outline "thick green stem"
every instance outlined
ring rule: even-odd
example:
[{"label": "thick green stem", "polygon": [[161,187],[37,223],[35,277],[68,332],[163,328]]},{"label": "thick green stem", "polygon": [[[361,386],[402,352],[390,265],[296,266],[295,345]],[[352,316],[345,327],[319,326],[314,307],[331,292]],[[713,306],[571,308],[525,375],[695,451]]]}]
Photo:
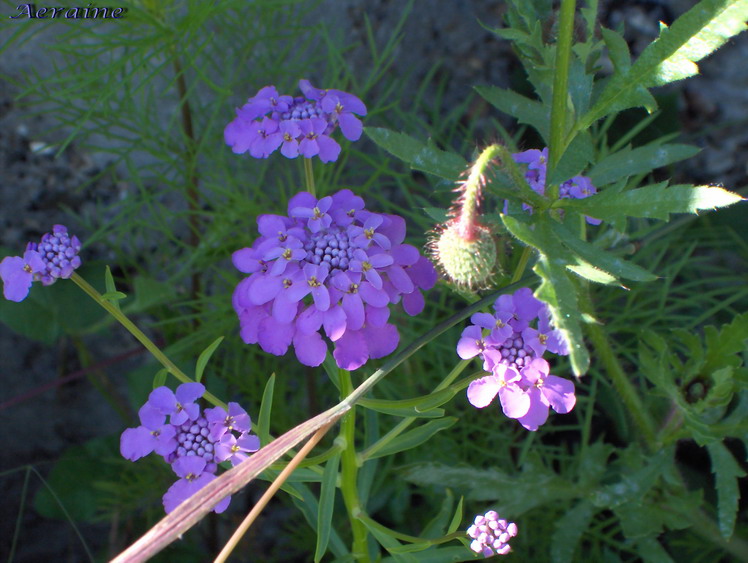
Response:
[{"label": "thick green stem", "polygon": [[[359,517],[362,512],[362,508],[358,495],[358,467],[355,448],[355,406],[352,406],[349,412],[345,414],[341,422],[340,435],[345,442],[345,449],[342,453],[341,460],[341,491],[348,514],[353,535],[352,555],[357,561],[370,562],[367,544],[367,529]],[[353,390],[350,372],[340,369],[339,374],[342,398],[350,396]]]},{"label": "thick green stem", "polygon": [[314,196],[316,197],[315,183],[314,178],[312,163],[311,158],[303,158],[303,163],[304,169],[306,190]]},{"label": "thick green stem", "polygon": [[[116,307],[110,302],[102,297],[97,290],[76,273],[74,272],[70,279],[111,315],[126,329],[177,379],[185,383],[194,381],[181,371],[148,337],[128,318]],[[227,409],[226,404],[207,391],[202,397],[212,404]]]},{"label": "thick green stem", "polygon": [[[613,350],[606,333],[600,325],[590,323],[586,325],[588,334],[595,350],[595,355],[603,365],[609,377],[627,409],[632,419],[638,428],[647,446],[651,450],[655,449],[656,437],[654,424],[643,404],[634,386],[625,372]],[[594,313],[591,301],[587,292],[583,290],[580,294],[580,305],[583,311],[594,318]]]},{"label": "thick green stem", "polygon": [[[558,35],[556,45],[556,52],[551,112],[551,121],[548,170],[553,172],[566,148],[564,144],[565,137],[567,110],[569,67],[573,34],[575,10],[575,0],[562,0],[560,9]],[[556,187],[556,194],[549,191],[548,195],[553,199],[557,199],[558,195]]]}]

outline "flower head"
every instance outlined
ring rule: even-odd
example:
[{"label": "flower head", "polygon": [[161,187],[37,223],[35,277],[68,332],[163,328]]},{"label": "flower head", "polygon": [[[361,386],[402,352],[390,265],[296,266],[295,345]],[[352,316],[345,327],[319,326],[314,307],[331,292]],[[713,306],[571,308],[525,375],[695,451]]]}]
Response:
[{"label": "flower head", "polygon": [[504,555],[510,552],[511,548],[508,544],[509,540],[517,535],[518,529],[515,523],[500,518],[496,511],[491,510],[482,515],[477,515],[472,526],[467,529],[467,535],[474,540],[470,544],[470,549],[477,553],[483,554],[486,558],[496,555]]},{"label": "flower head", "polygon": [[534,431],[547,420],[549,407],[561,414],[569,413],[575,405],[574,384],[570,381],[550,374],[550,365],[542,357],[547,350],[562,355],[568,354],[568,344],[560,331],[551,328],[549,308],[534,296],[529,288],[521,288],[512,295],[501,295],[494,304],[494,314],[476,313],[471,317],[472,325],[465,328],[457,345],[457,354],[464,359],[480,356],[483,361],[483,368],[490,374],[470,382],[467,392],[468,401],[477,408],[486,408],[498,395],[502,410],[507,417],[516,419],[528,430]]},{"label": "flower head", "polygon": [[[180,479],[172,485],[162,499],[167,513],[215,478],[219,463],[228,459],[235,465],[247,458],[249,453],[256,451],[260,448],[259,438],[249,433],[252,423],[246,412],[236,403],[229,403],[228,412],[219,406],[201,413],[198,404],[194,402],[205,393],[204,385],[197,383],[187,383],[179,386],[175,393],[166,387],[158,387],[151,392],[148,400],[139,411],[141,426],[126,429],[121,436],[120,445],[121,455],[132,462],[155,451],[169,464]],[[224,511],[229,501],[227,496],[214,509],[215,513]]]},{"label": "flower head", "polygon": [[430,289],[436,282],[436,271],[414,246],[402,243],[405,237],[405,221],[398,216],[374,213],[365,209],[363,200],[347,189],[319,199],[306,192],[297,193],[288,203],[288,216],[264,215],[257,219],[261,235],[251,246],[234,252],[233,260],[237,269],[251,275],[237,285],[232,302],[240,320],[242,338],[248,343],[258,343],[264,351],[282,356],[292,345],[300,362],[312,366],[320,365],[326,356],[327,346],[321,336],[321,330],[335,344],[333,354],[340,368],[355,370],[371,358],[380,358],[394,351],[399,341],[399,334],[394,325],[388,323],[389,306],[402,300],[405,311],[411,315],[419,314],[425,304],[420,290]]},{"label": "flower head", "polygon": [[338,90],[323,90],[313,87],[308,80],[302,79],[298,85],[304,96],[295,97],[279,94],[274,86],[265,86],[241,108],[237,109],[236,118],[227,125],[224,132],[225,141],[237,155],[248,151],[254,158],[266,158],[280,147],[282,154],[288,158],[295,158],[300,154],[307,158],[318,156],[323,163],[337,160],[341,149],[338,143],[330,136],[339,126],[345,138],[354,141],[360,138],[363,127],[357,116],[363,116],[367,114],[366,106],[354,95]]},{"label": "flower head", "polygon": [[23,257],[5,257],[0,264],[0,277],[3,281],[5,298],[12,301],[19,302],[27,297],[33,281],[41,281],[43,285],[50,285],[60,278],[69,278],[72,274],[81,264],[81,260],[78,254],[82,245],[76,236],[69,237],[67,229],[64,225],[54,225],[51,233],[44,234],[39,243],[29,243]]}]

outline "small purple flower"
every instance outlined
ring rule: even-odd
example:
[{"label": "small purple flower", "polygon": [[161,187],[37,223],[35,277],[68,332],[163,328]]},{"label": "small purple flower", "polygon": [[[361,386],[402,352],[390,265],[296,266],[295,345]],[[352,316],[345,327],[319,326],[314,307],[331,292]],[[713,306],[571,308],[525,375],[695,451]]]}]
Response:
[{"label": "small purple flower", "polygon": [[171,424],[164,424],[167,417],[146,402],[139,411],[139,416],[141,423],[140,427],[126,429],[121,436],[120,449],[122,456],[129,460],[134,461],[149,454],[155,450],[158,455],[166,456],[172,453],[178,445],[175,438],[176,430]]},{"label": "small purple flower", "polygon": [[40,275],[45,269],[45,264],[40,254],[34,250],[26,250],[23,257],[11,256],[5,257],[0,264],[0,278],[2,278],[4,286],[3,292],[6,299],[11,301],[18,302],[23,301],[28,295],[35,275]]},{"label": "small purple flower", "polygon": [[546,350],[561,355],[568,355],[568,344],[559,330],[551,328],[549,308],[533,296],[531,289],[521,288],[512,295],[502,295],[494,302],[494,314],[478,313],[471,317],[472,325],[465,328],[457,345],[457,354],[464,359],[480,356],[483,361],[483,367],[489,374],[470,383],[466,394],[470,403],[477,408],[485,408],[498,396],[504,413],[507,417],[517,419],[525,428],[534,431],[547,420],[549,407],[562,414],[569,413],[575,403],[573,382],[549,374],[550,367],[542,357]]},{"label": "small purple flower", "polygon": [[228,412],[220,407],[216,407],[205,410],[205,416],[210,426],[210,434],[213,439],[219,439],[228,432],[237,431],[241,433],[245,433],[251,431],[251,419],[244,409],[238,403],[232,402],[228,402]]},{"label": "small purple flower", "polygon": [[216,458],[217,462],[230,461],[234,466],[248,458],[247,453],[253,453],[260,449],[260,442],[257,436],[243,433],[238,439],[232,434],[224,434],[216,446]]},{"label": "small purple flower", "polygon": [[[236,403],[229,403],[228,410],[218,407],[208,409],[201,415],[199,405],[192,403],[203,395],[205,387],[198,383],[188,383],[178,386],[176,393],[165,387],[155,388],[139,412],[141,427],[125,429],[120,440],[120,451],[124,458],[134,461],[154,451],[162,457],[182,479],[172,485],[163,498],[164,507],[168,513],[207,483],[214,479],[219,463],[228,459],[235,465],[248,457],[248,453],[256,451],[260,448],[259,437],[248,434],[252,424],[249,415]],[[224,499],[214,511],[221,512],[228,504],[228,499]],[[166,422],[167,415],[171,420]]]},{"label": "small purple flower", "polygon": [[362,101],[351,94],[337,90],[323,90],[313,87],[308,80],[303,79],[298,82],[304,97],[295,97],[280,95],[274,86],[265,86],[241,108],[236,110],[236,117],[224,129],[224,139],[236,155],[248,152],[255,158],[265,158],[280,147],[282,154],[288,158],[295,158],[300,154],[308,159],[318,155],[322,162],[336,161],[341,151],[340,145],[330,136],[338,126],[346,138],[353,141],[360,139],[363,125],[356,115],[363,116],[368,112]]},{"label": "small purple flower", "polygon": [[41,281],[44,286],[50,285],[60,278],[67,279],[81,264],[81,260],[78,254],[81,248],[81,243],[76,236],[69,236],[67,228],[63,225],[54,225],[51,233],[45,233],[39,243],[28,243],[26,250],[23,257],[5,257],[0,264],[0,277],[3,281],[5,298],[12,301],[19,302],[26,298],[28,294],[33,281]]},{"label": "small purple flower", "polygon": [[[213,474],[205,471],[206,461],[199,457],[192,456],[177,459],[172,466],[180,479],[171,486],[163,496],[163,504],[167,514],[171,512],[179,505],[217,477]],[[213,510],[216,514],[226,510],[230,502],[231,497],[227,496],[218,503]]]},{"label": "small purple flower", "polygon": [[195,421],[199,415],[200,407],[193,402],[204,395],[205,387],[199,383],[186,383],[181,385],[177,388],[176,393],[167,387],[159,387],[153,390],[149,396],[148,404],[160,412],[165,415],[170,415],[170,423],[178,426],[190,420]]},{"label": "small purple flower", "polygon": [[[515,162],[528,165],[525,174],[525,179],[533,190],[541,195],[545,195],[548,148],[542,150],[532,149],[512,155]],[[595,194],[597,190],[589,178],[584,176],[576,176],[559,185],[559,198],[567,198],[582,199]],[[587,224],[600,225],[601,220],[586,216]],[[531,207],[523,202],[523,210],[532,211]]]},{"label": "small purple flower", "polygon": [[424,301],[421,291],[433,288],[437,276],[432,264],[412,246],[403,243],[405,236],[405,221],[400,217],[367,211],[361,198],[349,190],[342,190],[332,195],[318,199],[305,191],[295,195],[288,201],[288,217],[264,215],[257,220],[261,235],[251,246],[233,253],[233,261],[238,270],[251,275],[237,285],[232,301],[240,322],[240,335],[247,344],[258,343],[264,351],[282,356],[292,345],[299,360],[305,365],[318,366],[324,361],[327,346],[319,333],[322,329],[335,346],[333,356],[340,367],[350,370],[359,368],[369,360],[383,357],[394,351],[400,341],[396,326],[387,323],[390,305],[402,301],[406,313],[416,315],[423,309]]},{"label": "small purple flower", "polygon": [[472,526],[467,529],[467,535],[473,539],[470,546],[471,550],[482,555],[486,558],[496,555],[504,555],[510,552],[511,548],[508,544],[511,538],[517,535],[518,529],[515,523],[500,518],[496,511],[491,510],[482,515],[477,515]]}]

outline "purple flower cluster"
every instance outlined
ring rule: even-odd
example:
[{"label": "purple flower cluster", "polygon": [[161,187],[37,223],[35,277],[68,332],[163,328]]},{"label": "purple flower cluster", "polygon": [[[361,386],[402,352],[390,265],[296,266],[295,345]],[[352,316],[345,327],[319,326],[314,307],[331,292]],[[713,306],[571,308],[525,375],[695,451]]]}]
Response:
[{"label": "purple flower cluster", "polygon": [[298,85],[304,96],[294,97],[287,95],[280,95],[274,86],[265,86],[241,108],[236,110],[237,117],[226,126],[224,136],[226,143],[231,146],[234,153],[240,154],[248,151],[253,158],[266,158],[280,147],[281,153],[288,158],[296,158],[299,154],[308,159],[318,155],[322,162],[331,162],[337,159],[341,149],[338,143],[329,135],[339,126],[344,136],[353,142],[360,138],[363,127],[361,122],[356,115],[364,116],[368,112],[363,102],[354,95],[335,89],[324,90],[313,87],[308,80],[302,79]]},{"label": "purple flower cluster", "polygon": [[484,515],[478,515],[475,517],[474,524],[469,527],[467,531],[467,535],[474,540],[470,543],[470,547],[474,552],[483,554],[486,558],[496,555],[504,555],[510,552],[511,548],[508,544],[509,540],[517,535],[518,530],[516,524],[500,518],[496,511],[490,510]]},{"label": "purple flower cluster", "polygon": [[[491,373],[470,383],[467,392],[468,399],[473,406],[484,409],[498,396],[504,413],[507,417],[516,419],[528,430],[535,431],[548,419],[549,406],[561,415],[570,412],[575,405],[574,384],[570,381],[550,374],[550,365],[542,357],[546,350],[561,355],[568,355],[568,344],[560,332],[551,326],[550,311],[546,305],[534,297],[530,288],[521,288],[512,295],[501,295],[494,304],[494,314],[476,313],[471,318],[472,325],[465,328],[457,345],[458,356],[466,360],[480,355],[484,362],[484,370]],[[537,320],[536,328],[531,326]]]},{"label": "purple flower cluster", "polygon": [[33,281],[41,281],[44,286],[51,285],[59,278],[68,279],[81,264],[81,260],[78,254],[82,245],[76,236],[69,237],[67,228],[63,225],[54,225],[52,233],[45,233],[39,243],[28,243],[26,250],[23,257],[13,256],[5,257],[0,264],[0,277],[3,281],[5,298],[11,301],[20,302],[27,297]]},{"label": "purple flower cluster", "polygon": [[[511,155],[516,163],[528,165],[525,174],[525,179],[533,190],[541,195],[545,195],[548,148],[541,150],[533,149]],[[566,198],[583,199],[597,193],[596,189],[589,177],[578,175],[564,182],[559,187],[559,198]],[[592,217],[586,216],[586,222],[592,225],[599,225],[601,221]],[[530,211],[532,207],[523,203],[523,209]]]},{"label": "purple flower cluster", "polygon": [[437,275],[430,261],[423,257],[415,247],[404,243],[406,222],[399,216],[374,213],[364,209],[364,200],[346,189],[319,199],[304,191],[296,195],[288,202],[288,216],[262,215],[257,220],[260,237],[249,247],[233,253],[233,263],[238,270],[251,275],[238,284],[233,296],[233,304],[240,320],[242,339],[249,344],[258,343],[264,351],[282,356],[292,344],[300,363],[316,367],[324,361],[328,349],[320,334],[320,328],[334,344],[333,355],[339,367],[348,370],[358,369],[370,358],[381,358],[394,351],[399,341],[398,329],[388,322],[390,305],[402,301],[405,311],[411,315],[419,314],[425,305],[421,290],[430,289],[436,283]]},{"label": "purple flower cluster", "polygon": [[[175,393],[165,386],[154,389],[146,402],[139,411],[141,426],[126,429],[121,436],[120,445],[121,454],[130,461],[134,461],[155,451],[169,463],[179,478],[164,495],[162,500],[166,513],[170,512],[205,485],[215,479],[218,464],[228,460],[235,466],[260,448],[259,437],[249,434],[251,427],[250,416],[236,403],[228,403],[228,412],[220,407],[207,409],[201,414],[199,405],[194,402],[205,393],[205,387],[199,383],[186,383],[179,386]],[[226,497],[213,509],[217,513],[224,512],[230,501],[230,497]]]}]

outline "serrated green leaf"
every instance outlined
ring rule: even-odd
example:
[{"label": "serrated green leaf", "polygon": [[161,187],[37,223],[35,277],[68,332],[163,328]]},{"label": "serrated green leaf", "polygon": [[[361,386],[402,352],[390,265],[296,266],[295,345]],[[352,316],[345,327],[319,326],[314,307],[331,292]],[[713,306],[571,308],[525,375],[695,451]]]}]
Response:
[{"label": "serrated green leaf", "polygon": [[[651,47],[653,59],[664,54],[669,55],[657,65],[656,71],[646,86],[660,86],[698,74],[698,67],[696,63],[720,47],[730,38],[745,30],[748,17],[748,3],[744,0],[728,1],[702,2],[675,22],[671,28],[662,25],[659,39],[642,53],[642,57],[648,56],[647,52]],[[711,11],[707,19],[703,17],[707,11]],[[682,44],[682,38],[687,38],[686,42]],[[678,47],[673,51],[673,45]]]},{"label": "serrated green leaf", "polygon": [[599,249],[591,244],[578,238],[563,224],[552,221],[551,226],[553,232],[563,244],[590,264],[616,277],[645,282],[656,280],[656,276],[635,264],[624,260],[612,254]]},{"label": "serrated green leaf", "polygon": [[432,174],[451,181],[457,181],[468,167],[467,161],[457,154],[439,149],[429,143],[429,145],[420,150],[410,162],[411,168]]},{"label": "serrated green leaf", "polygon": [[715,441],[706,445],[711,458],[712,472],[716,477],[716,481],[718,517],[718,524],[720,533],[726,540],[730,539],[734,531],[740,496],[738,478],[746,476],[745,472],[741,469],[730,451],[721,442]]},{"label": "serrated green leaf", "polygon": [[197,360],[195,372],[195,381],[200,383],[204,371],[212,355],[223,340],[224,336],[220,336],[209,345],[206,349],[202,351]]},{"label": "serrated green leaf", "polygon": [[591,110],[580,119],[575,127],[575,131],[586,130],[596,121],[604,116],[630,107],[643,106],[652,112],[657,104],[645,88],[660,85],[689,76],[696,70],[694,63],[718,48],[730,37],[745,29],[745,22],[748,17],[748,0],[729,1],[723,0],[703,0],[676,20],[670,28],[663,28],[658,39],[648,46],[627,72],[616,72]]},{"label": "serrated green leaf", "polygon": [[578,134],[571,142],[564,152],[556,168],[552,170],[548,180],[549,183],[559,184],[579,174],[594,158],[594,148],[591,136],[586,130]]},{"label": "serrated green leaf", "polygon": [[364,130],[368,137],[379,146],[394,156],[410,164],[418,153],[427,146],[425,144],[403,133],[396,132],[385,128],[371,127],[365,127]]},{"label": "serrated green leaf", "polygon": [[577,257],[577,263],[573,264],[567,265],[567,269],[581,277],[595,283],[606,285],[616,285],[622,287],[621,283],[617,278],[602,270],[601,270],[582,260]]},{"label": "serrated green leaf", "polygon": [[513,91],[492,86],[479,86],[474,89],[485,99],[499,110],[515,118],[521,123],[529,124],[536,129],[547,143],[549,138],[550,109],[538,101],[532,100]]},{"label": "serrated green leaf", "polygon": [[590,502],[586,500],[582,500],[564,514],[564,516],[557,520],[555,524],[555,530],[551,540],[551,560],[555,563],[569,563],[573,560],[573,556],[577,545],[582,535],[587,529],[596,511]]},{"label": "serrated green leaf", "polygon": [[408,450],[416,447],[426,442],[436,433],[452,426],[459,420],[455,417],[445,417],[440,419],[432,420],[412,430],[407,431],[394,439],[378,451],[374,452],[370,459],[391,455],[398,452]]},{"label": "serrated green leaf", "polygon": [[609,221],[626,217],[632,217],[668,220],[671,213],[697,213],[702,210],[708,210],[731,205],[742,200],[741,196],[719,187],[679,185],[667,187],[666,183],[662,182],[617,194],[608,195],[605,191],[585,199],[567,199],[559,200],[558,207],[574,209],[583,214]]},{"label": "serrated green leaf", "polygon": [[331,458],[327,462],[324,469],[321,484],[317,518],[317,541],[314,559],[315,563],[320,561],[323,555],[326,553],[330,537],[330,533],[332,528],[332,518],[334,510],[334,504],[340,457],[341,455],[339,451]]},{"label": "serrated green leaf", "polygon": [[581,317],[577,297],[577,288],[569,277],[565,265],[556,259],[542,255],[533,269],[543,280],[540,286],[535,293],[536,297],[547,304],[551,312],[554,325],[560,330],[569,344],[569,358],[575,376],[579,377],[586,373],[590,361],[588,352],[584,344],[584,339],[581,324]]},{"label": "serrated green leaf", "polygon": [[601,26],[600,28],[604,42],[607,48],[610,59],[615,69],[620,73],[626,73],[629,69],[631,65],[631,58],[628,44],[622,35],[619,33]]},{"label": "serrated green leaf", "polygon": [[624,149],[606,157],[597,163],[587,174],[594,185],[598,187],[613,183],[623,178],[645,173],[655,169],[672,163],[690,158],[699,152],[699,148],[688,145],[651,143],[634,149]]},{"label": "serrated green leaf", "polygon": [[748,314],[740,314],[735,316],[731,323],[722,327],[718,332],[712,327],[706,327],[704,331],[706,344],[706,361],[705,370],[709,372],[713,371],[719,367],[725,365],[726,358],[742,352],[746,349],[746,343],[748,340]]}]

